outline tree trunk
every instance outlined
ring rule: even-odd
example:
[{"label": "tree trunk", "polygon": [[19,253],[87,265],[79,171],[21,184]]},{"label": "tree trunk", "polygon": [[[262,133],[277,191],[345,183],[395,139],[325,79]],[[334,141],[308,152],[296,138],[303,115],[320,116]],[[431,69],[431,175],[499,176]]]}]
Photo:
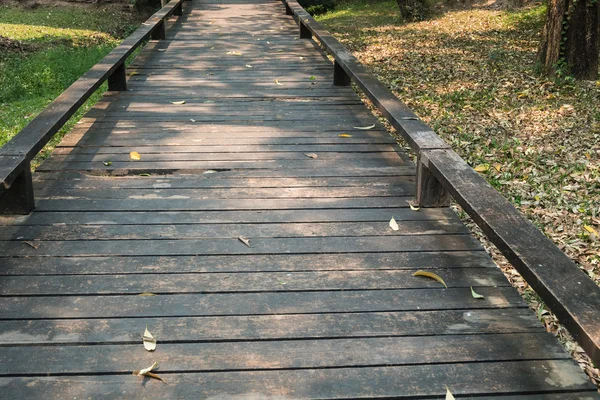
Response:
[{"label": "tree trunk", "polygon": [[555,73],[557,69],[564,69],[576,78],[593,80],[598,79],[600,30],[599,20],[600,16],[600,9],[598,5],[598,0],[548,0],[547,22],[544,27],[539,53],[540,62],[545,66],[550,73]]}]

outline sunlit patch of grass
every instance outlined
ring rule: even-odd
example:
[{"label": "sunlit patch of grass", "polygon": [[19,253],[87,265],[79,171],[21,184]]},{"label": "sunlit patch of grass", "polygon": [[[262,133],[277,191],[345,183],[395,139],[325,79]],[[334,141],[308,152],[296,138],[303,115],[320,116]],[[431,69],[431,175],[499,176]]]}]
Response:
[{"label": "sunlit patch of grass", "polygon": [[[26,9],[16,7],[0,6],[0,31],[3,36],[13,40],[17,40],[25,47],[25,52],[13,52],[3,51],[0,57],[0,146],[8,141],[62,92],[114,48],[121,40],[135,29],[137,24],[134,18],[128,14],[71,7],[61,7]],[[66,125],[51,143],[55,144],[99,97],[105,89],[105,84]],[[51,146],[40,153],[42,158],[48,153]]]}]

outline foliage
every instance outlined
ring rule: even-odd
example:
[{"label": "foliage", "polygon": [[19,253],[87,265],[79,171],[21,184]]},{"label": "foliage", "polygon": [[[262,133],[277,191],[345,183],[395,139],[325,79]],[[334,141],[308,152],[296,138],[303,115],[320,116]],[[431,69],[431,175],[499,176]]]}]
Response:
[{"label": "foliage", "polygon": [[[447,12],[425,22],[402,24],[393,1],[378,2],[371,7],[364,0],[339,3],[337,9],[318,18],[341,41],[427,123],[473,166],[486,165],[480,173],[529,218],[593,279],[600,284],[600,241],[595,233],[600,230],[600,82],[576,82],[566,79],[551,80],[536,73],[539,33],[544,21],[545,6],[539,5],[508,11],[478,8]],[[557,332],[589,375],[600,382],[598,370],[582,355],[551,314],[546,312],[543,319],[550,331]],[[497,262],[514,284],[524,290],[528,286],[497,252],[491,250]],[[529,302],[533,307],[543,307],[542,303]]]},{"label": "foliage", "polygon": [[334,9],[336,5],[334,0],[300,0],[299,3],[306,11],[312,15],[320,15]]},{"label": "foliage", "polygon": [[[49,103],[103,57],[126,36],[136,28],[136,22],[130,15],[107,12],[95,9],[84,9],[80,7],[60,7],[28,9],[0,6],[0,30],[7,39],[19,44],[25,51],[4,51],[0,53],[0,145],[4,144],[19,131]],[[100,96],[105,89],[105,84],[71,120],[60,132],[64,134]],[[58,134],[52,143],[59,141],[63,134]],[[47,149],[41,153],[42,157],[49,153]]]}]

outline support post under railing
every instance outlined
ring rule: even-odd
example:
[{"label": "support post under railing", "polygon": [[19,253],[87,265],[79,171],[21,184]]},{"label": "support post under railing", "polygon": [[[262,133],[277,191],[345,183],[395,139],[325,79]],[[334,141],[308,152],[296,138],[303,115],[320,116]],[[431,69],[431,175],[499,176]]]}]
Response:
[{"label": "support post under railing", "polygon": [[109,76],[108,81],[108,91],[127,91],[126,72],[125,64],[121,63],[113,73]]},{"label": "support post under railing", "polygon": [[[18,160],[16,164],[20,164],[18,175],[14,178],[10,184],[3,183],[4,187],[0,194],[0,214],[4,215],[13,214],[20,214],[27,215],[35,208],[30,161],[25,161],[19,162]],[[11,157],[0,157],[0,163],[4,166],[5,162],[12,163]]]},{"label": "support post under railing", "polygon": [[293,15],[293,13],[291,9],[287,3],[284,3],[285,7],[286,15]]},{"label": "support post under railing", "polygon": [[351,78],[337,61],[334,61],[334,70],[333,77],[334,85],[337,86],[347,86],[351,84]]},{"label": "support post under railing", "polygon": [[433,175],[429,169],[428,160],[426,155],[426,151],[422,151],[418,158],[417,165],[417,179],[416,202],[420,207],[445,207],[450,205],[451,196],[438,180]]},{"label": "support post under railing", "polygon": [[299,22],[299,37],[302,38],[308,38],[308,39],[312,38],[312,34],[310,30],[300,21]]},{"label": "support post under railing", "polygon": [[184,3],[180,3],[175,7],[173,15],[177,16],[181,16],[183,15],[183,11],[182,4]]},{"label": "support post under railing", "polygon": [[152,40],[165,40],[166,36],[166,31],[164,19],[157,24],[157,25],[154,31],[152,32],[151,37]]}]

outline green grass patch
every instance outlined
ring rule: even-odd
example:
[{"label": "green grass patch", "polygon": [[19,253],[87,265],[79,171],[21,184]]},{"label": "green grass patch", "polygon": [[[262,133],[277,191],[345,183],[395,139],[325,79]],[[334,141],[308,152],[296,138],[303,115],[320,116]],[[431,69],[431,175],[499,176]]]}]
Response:
[{"label": "green grass patch", "polygon": [[[39,8],[34,10],[2,6],[0,10],[0,31],[5,38],[19,41],[25,49],[23,53],[4,51],[0,52],[0,146],[6,143],[60,94],[114,48],[125,37],[135,30],[137,26],[135,19],[129,14],[74,7]],[[55,137],[48,148],[40,153],[43,159],[49,151],[62,137],[101,96],[106,89],[105,83],[88,101]]]}]

